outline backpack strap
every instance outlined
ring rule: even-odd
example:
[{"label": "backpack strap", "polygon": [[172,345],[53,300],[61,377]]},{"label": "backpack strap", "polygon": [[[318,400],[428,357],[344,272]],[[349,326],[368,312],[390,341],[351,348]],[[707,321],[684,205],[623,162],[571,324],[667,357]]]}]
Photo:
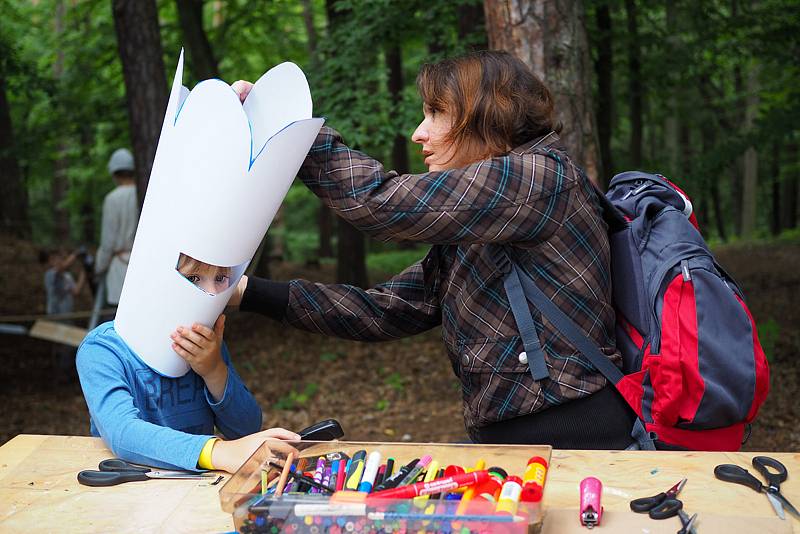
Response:
[{"label": "backpack strap", "polygon": [[[506,246],[497,246],[495,254],[499,266],[507,264],[509,268],[504,280],[510,304],[521,333],[526,320],[521,324],[517,317],[527,316],[527,321],[532,322],[530,310],[525,299],[537,308],[556,328],[563,335],[615,386],[625,377],[622,371],[614,365],[571,319],[546,296],[527,273],[517,267],[509,255]],[[631,434],[640,450],[656,450],[653,442],[656,437],[653,433],[647,432],[641,420],[637,418]],[[514,287],[516,281],[524,296],[521,303],[516,288],[514,296],[509,290],[509,286]],[[528,353],[528,360],[532,375],[534,362],[531,358],[531,353]],[[543,363],[544,358],[537,334],[536,341]],[[515,282],[507,283],[508,279],[515,279]],[[528,348],[523,339],[527,353]]]},{"label": "backpack strap", "polygon": [[498,246],[494,257],[495,263],[504,276],[503,282],[524,347],[530,371],[534,381],[538,381],[549,377],[544,355],[536,328],[526,300],[526,296],[519,275],[518,270],[502,246]]}]

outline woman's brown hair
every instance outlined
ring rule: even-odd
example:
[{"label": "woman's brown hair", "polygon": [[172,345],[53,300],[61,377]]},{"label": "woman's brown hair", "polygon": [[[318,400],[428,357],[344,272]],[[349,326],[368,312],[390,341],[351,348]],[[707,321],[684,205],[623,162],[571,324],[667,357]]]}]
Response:
[{"label": "woman's brown hair", "polygon": [[446,110],[453,116],[453,125],[446,138],[458,149],[470,143],[476,143],[486,151],[486,157],[504,154],[510,149],[555,130],[560,130],[560,125],[554,124],[554,104],[550,91],[521,60],[504,51],[480,51],[430,64],[423,65],[417,77],[417,87],[424,104],[433,112]]}]

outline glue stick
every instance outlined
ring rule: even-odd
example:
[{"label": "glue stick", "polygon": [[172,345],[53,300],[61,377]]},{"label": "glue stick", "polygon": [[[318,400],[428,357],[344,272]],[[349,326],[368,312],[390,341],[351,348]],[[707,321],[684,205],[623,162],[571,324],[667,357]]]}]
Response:
[{"label": "glue stick", "polygon": [[519,503],[522,490],[522,479],[516,476],[509,476],[503,484],[502,488],[495,511],[497,513],[506,513],[512,515],[516,514]]},{"label": "glue stick", "polygon": [[523,487],[521,500],[527,502],[536,502],[542,500],[543,491],[548,465],[546,460],[539,456],[535,456],[529,459],[527,467],[523,476]]}]

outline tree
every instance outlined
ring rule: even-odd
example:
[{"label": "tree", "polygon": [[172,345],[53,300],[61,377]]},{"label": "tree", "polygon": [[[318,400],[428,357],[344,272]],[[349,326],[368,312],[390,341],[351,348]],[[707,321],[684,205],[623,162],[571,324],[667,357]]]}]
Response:
[{"label": "tree", "polygon": [[[368,279],[366,267],[366,245],[365,236],[356,228],[341,218],[338,219],[337,264],[336,279],[338,283],[344,283],[364,287],[368,287]],[[338,43],[344,41],[347,30],[345,23],[348,19],[351,12],[337,7],[335,0],[326,0],[326,12],[328,21],[330,43]],[[354,59],[355,65],[342,64],[338,66],[344,70],[355,67],[356,72],[359,68],[366,69],[374,68],[374,56],[368,52],[368,43],[363,43],[365,47],[360,56]],[[351,100],[357,93],[356,88],[351,84],[365,83],[362,79],[350,76],[349,78],[339,79],[340,89],[349,91]]]},{"label": "tree", "polygon": [[[30,236],[30,224],[28,218],[28,203],[27,192],[15,153],[14,134],[6,91],[6,84],[3,65],[6,61],[7,57],[0,57],[0,174],[3,178],[3,193],[0,197],[0,222],[4,233],[24,238]],[[4,56],[8,51],[2,42],[0,45],[0,51]]]},{"label": "tree", "polygon": [[597,180],[599,168],[594,111],[592,100],[591,70],[585,25],[583,3],[578,0],[554,0],[547,2],[532,0],[485,0],[486,23],[490,49],[507,50],[523,60],[548,85],[554,96],[558,117],[563,126],[562,138],[574,161],[582,166],[593,180]]},{"label": "tree", "polygon": [[637,17],[637,10],[635,0],[625,0],[628,36],[628,54],[630,114],[631,129],[630,144],[631,163],[633,167],[640,168],[642,164],[643,120],[643,97],[641,63],[641,55]]},{"label": "tree", "polygon": [[187,61],[196,80],[203,80],[213,78],[219,78],[219,70],[214,54],[203,25],[203,12],[204,0],[176,0],[179,21],[186,46],[188,50]]},{"label": "tree", "polygon": [[611,143],[614,111],[613,86],[613,59],[611,10],[608,2],[604,1],[596,7],[595,16],[597,28],[597,37],[596,41],[597,55],[595,66],[598,87],[597,116],[599,147],[602,165],[602,174],[598,182],[606,187],[614,174],[614,168],[611,150]]},{"label": "tree", "polygon": [[125,83],[131,141],[136,167],[138,193],[141,206],[147,186],[164,117],[168,96],[157,10],[155,0],[112,0],[112,10]]}]

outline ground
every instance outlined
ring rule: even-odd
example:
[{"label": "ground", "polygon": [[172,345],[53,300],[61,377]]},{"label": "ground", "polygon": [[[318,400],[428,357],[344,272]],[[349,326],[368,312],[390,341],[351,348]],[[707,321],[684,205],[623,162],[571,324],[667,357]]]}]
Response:
[{"label": "ground", "polygon": [[[226,336],[238,370],[260,402],[265,414],[264,427],[281,425],[294,431],[326,417],[338,418],[350,440],[466,441],[461,411],[460,388],[445,355],[438,330],[400,341],[369,344],[332,339],[288,329],[260,316],[232,312],[227,319]],[[770,354],[771,392],[743,449],[765,451],[800,451],[800,405],[795,401],[799,392],[800,312],[795,304],[800,295],[800,241],[720,247],[716,251],[719,262],[740,282],[758,324],[763,344]],[[0,404],[3,416],[0,420],[0,444],[20,433],[87,435],[89,418],[77,379],[58,375],[52,343],[19,336],[0,334]],[[44,296],[41,282],[44,270],[36,261],[36,249],[29,243],[0,237],[0,317],[44,311]],[[312,269],[283,263],[273,267],[276,280],[294,276],[329,282],[332,276],[331,268]],[[77,306],[86,310],[90,305],[86,296]]]}]

